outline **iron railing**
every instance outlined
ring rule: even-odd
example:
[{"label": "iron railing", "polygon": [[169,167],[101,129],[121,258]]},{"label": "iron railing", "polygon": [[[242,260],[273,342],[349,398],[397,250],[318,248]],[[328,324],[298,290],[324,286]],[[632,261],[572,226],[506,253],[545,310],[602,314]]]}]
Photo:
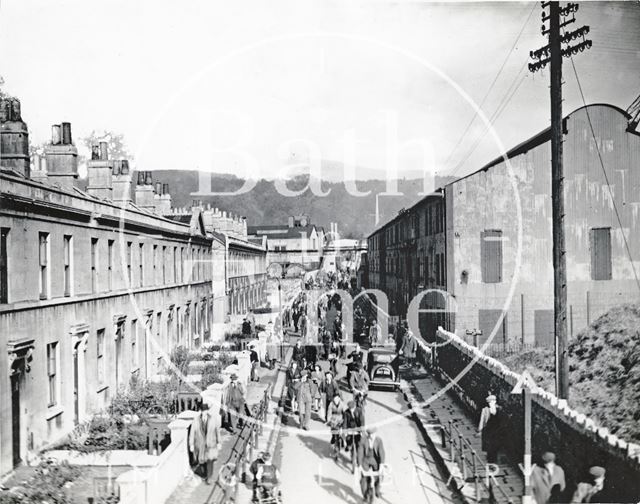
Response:
[{"label": "iron railing", "polygon": [[225,504],[231,502],[237,502],[239,484],[246,479],[249,466],[256,457],[259,439],[262,434],[271,398],[272,386],[269,385],[259,403],[253,406],[251,418],[246,418],[232,448],[229,457],[223,466],[226,470],[221,472],[207,501],[208,504]]},{"label": "iron railing", "polygon": [[513,498],[509,496],[499,483],[492,472],[478,455],[468,440],[459,430],[453,421],[449,419],[448,426],[441,426],[441,442],[443,448],[449,448],[450,460],[459,466],[464,484],[471,482],[474,484],[474,502],[478,503],[488,497],[490,502],[498,502],[497,493],[501,496],[500,502],[506,502],[510,504],[515,504]]}]

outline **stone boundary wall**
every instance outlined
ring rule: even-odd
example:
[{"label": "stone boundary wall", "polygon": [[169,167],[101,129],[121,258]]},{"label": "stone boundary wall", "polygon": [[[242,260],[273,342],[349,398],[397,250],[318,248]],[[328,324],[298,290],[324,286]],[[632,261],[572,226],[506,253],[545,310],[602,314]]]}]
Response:
[{"label": "stone boundary wall", "polygon": [[[568,406],[566,401],[558,399],[555,395],[538,388],[532,392],[532,448],[534,462],[544,451],[551,450],[557,455],[557,462],[565,470],[568,492],[574,491],[575,485],[586,473],[590,466],[600,465],[606,468],[606,487],[614,502],[640,502],[640,458],[636,445],[627,442],[599,426],[592,420]],[[432,359],[432,369],[458,384],[451,389],[478,419],[482,408],[486,403],[486,396],[492,393],[496,395],[505,415],[504,450],[512,461],[522,460],[524,447],[523,437],[524,431],[523,399],[521,394],[513,394],[512,389],[523,377],[513,372],[502,363],[482,353],[480,349],[466,343],[456,335],[439,328],[436,337],[436,345],[431,347],[419,340],[419,354],[422,359]],[[467,371],[462,372],[475,358],[476,360]]]}]

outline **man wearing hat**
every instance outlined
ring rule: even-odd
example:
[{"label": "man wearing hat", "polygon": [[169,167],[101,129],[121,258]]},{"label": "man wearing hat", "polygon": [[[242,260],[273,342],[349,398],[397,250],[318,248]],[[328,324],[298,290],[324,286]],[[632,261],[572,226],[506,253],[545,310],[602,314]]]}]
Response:
[{"label": "man wearing hat", "polygon": [[214,462],[218,457],[219,451],[221,447],[221,438],[219,430],[218,421],[212,413],[207,403],[203,403],[201,411],[196,415],[190,429],[188,438],[189,444],[189,449],[196,463],[204,469],[205,477],[205,481],[208,485],[212,483]]},{"label": "man wearing hat", "polygon": [[589,470],[589,475],[586,481],[579,482],[570,503],[590,503],[603,502],[604,500],[602,494],[604,487],[605,474],[606,472],[604,468],[599,466],[592,466]]},{"label": "man wearing hat", "polygon": [[244,411],[245,401],[245,391],[243,386],[238,380],[238,376],[236,373],[232,373],[230,377],[231,381],[228,387],[225,405],[226,405],[227,423],[230,432],[234,433],[241,415]]},{"label": "man wearing hat", "polygon": [[[358,448],[358,464],[363,471],[380,471],[381,466],[385,460],[385,450],[381,439],[377,436],[375,427],[369,426],[366,430],[366,437],[361,442]],[[370,491],[369,482],[369,478],[362,473],[360,483],[363,496],[366,500]],[[379,474],[374,477],[374,489],[376,497],[380,498],[380,478]]]},{"label": "man wearing hat", "polygon": [[536,465],[532,468],[531,479],[531,483],[533,496],[537,504],[546,504],[552,502],[560,502],[561,494],[565,489],[566,484],[564,470],[555,463],[555,453],[547,451],[541,455],[541,463]]},{"label": "man wearing hat", "polygon": [[478,428],[478,432],[482,437],[482,448],[487,454],[487,461],[490,463],[497,463],[497,456],[500,446],[500,440],[504,433],[502,430],[502,413],[501,409],[497,404],[497,399],[495,395],[491,394],[486,398],[487,406],[482,409],[480,420]]}]

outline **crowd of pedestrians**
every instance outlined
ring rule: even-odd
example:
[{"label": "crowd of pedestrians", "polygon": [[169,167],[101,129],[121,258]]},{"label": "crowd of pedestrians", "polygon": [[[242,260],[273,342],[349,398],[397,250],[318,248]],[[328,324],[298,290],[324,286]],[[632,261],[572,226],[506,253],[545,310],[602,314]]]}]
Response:
[{"label": "crowd of pedestrians", "polygon": [[[375,427],[366,423],[365,407],[369,389],[369,377],[364,364],[365,353],[357,343],[347,352],[345,326],[342,320],[342,303],[340,296],[330,291],[317,300],[317,327],[311,327],[308,314],[310,307],[304,295],[292,306],[291,317],[292,329],[300,334],[292,350],[292,359],[287,371],[286,387],[289,410],[302,430],[309,430],[311,417],[327,425],[332,455],[336,460],[344,451],[353,463],[352,470],[359,469],[361,476],[361,489],[366,499],[370,491],[380,498],[380,473],[385,461],[384,446],[382,440],[377,434]],[[372,334],[376,341],[382,333],[379,324],[373,324]]]}]

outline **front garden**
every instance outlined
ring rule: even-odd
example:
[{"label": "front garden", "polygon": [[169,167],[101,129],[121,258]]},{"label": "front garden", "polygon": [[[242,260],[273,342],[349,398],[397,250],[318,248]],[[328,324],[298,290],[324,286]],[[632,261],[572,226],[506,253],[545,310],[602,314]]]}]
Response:
[{"label": "front garden", "polygon": [[79,425],[66,437],[50,446],[42,455],[41,461],[37,466],[21,467],[0,492],[0,504],[24,503],[29,504],[84,504],[91,501],[112,504],[118,502],[118,492],[114,479],[121,473],[131,469],[131,464],[153,465],[154,457],[160,455],[171,442],[169,424],[181,412],[180,393],[195,394],[215,383],[223,383],[223,372],[236,358],[235,353],[223,347],[214,348],[210,346],[194,351],[177,346],[171,353],[162,373],[151,380],[141,380],[133,376],[128,386],[119,390],[108,408]]}]

